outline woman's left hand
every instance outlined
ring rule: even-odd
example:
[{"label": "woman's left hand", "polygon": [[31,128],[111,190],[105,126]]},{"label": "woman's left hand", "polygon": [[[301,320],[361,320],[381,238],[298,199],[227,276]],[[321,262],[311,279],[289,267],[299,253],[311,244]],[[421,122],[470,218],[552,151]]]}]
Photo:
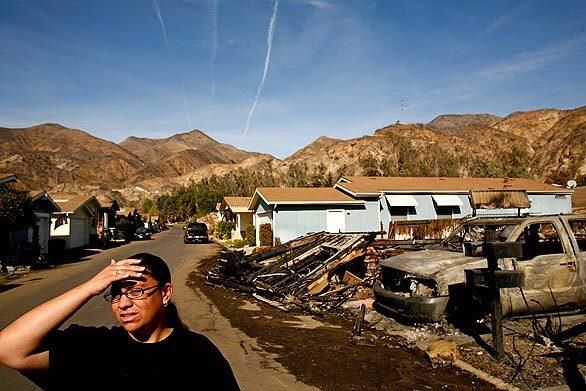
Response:
[{"label": "woman's left hand", "polygon": [[145,267],[136,265],[141,262],[141,260],[133,259],[126,259],[116,262],[114,260],[94,277],[82,285],[84,289],[86,289],[90,295],[95,296],[100,294],[106,290],[112,283],[121,280],[131,277],[141,277]]}]

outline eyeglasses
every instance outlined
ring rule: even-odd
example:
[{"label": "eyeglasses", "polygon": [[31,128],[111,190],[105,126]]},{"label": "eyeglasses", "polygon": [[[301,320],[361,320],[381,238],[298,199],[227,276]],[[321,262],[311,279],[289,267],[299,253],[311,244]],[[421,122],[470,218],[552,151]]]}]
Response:
[{"label": "eyeglasses", "polygon": [[122,295],[124,295],[128,298],[132,300],[141,300],[146,299],[149,295],[144,296],[147,291],[151,290],[154,292],[161,287],[160,283],[152,286],[143,288],[138,287],[134,287],[127,290],[123,292],[119,291],[120,292],[114,292],[110,291],[103,295],[104,299],[109,302],[115,303],[120,301]]}]

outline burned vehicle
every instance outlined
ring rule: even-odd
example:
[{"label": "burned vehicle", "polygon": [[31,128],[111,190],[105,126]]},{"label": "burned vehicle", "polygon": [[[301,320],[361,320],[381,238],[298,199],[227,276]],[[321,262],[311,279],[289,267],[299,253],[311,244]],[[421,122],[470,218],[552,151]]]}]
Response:
[{"label": "burned vehicle", "polygon": [[442,242],[418,251],[411,251],[380,261],[381,277],[375,281],[374,290],[377,305],[389,311],[416,321],[429,322],[440,321],[446,313],[471,314],[461,313],[483,304],[477,288],[473,290],[466,282],[465,269],[486,268],[487,262],[482,253],[482,242],[521,242],[523,255],[519,258],[505,258],[498,261],[500,270],[518,270],[524,273],[524,285],[520,288],[505,288],[500,290],[504,316],[518,315],[548,311],[577,311],[586,307],[586,215],[570,215],[538,216],[519,218],[473,218],[460,225]]}]

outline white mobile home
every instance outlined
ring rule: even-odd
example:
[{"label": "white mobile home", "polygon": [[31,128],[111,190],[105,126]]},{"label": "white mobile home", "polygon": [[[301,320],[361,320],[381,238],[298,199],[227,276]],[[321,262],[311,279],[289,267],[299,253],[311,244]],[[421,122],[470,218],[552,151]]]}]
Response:
[{"label": "white mobile home", "polygon": [[231,221],[235,223],[235,227],[232,231],[231,236],[232,239],[243,239],[245,236],[247,227],[252,226],[253,224],[253,212],[248,209],[251,199],[251,197],[224,197],[218,208],[221,217],[221,221]]},{"label": "white mobile home", "polygon": [[99,213],[101,206],[95,196],[89,196],[65,194],[52,194],[52,198],[62,211],[53,215],[51,229],[51,238],[62,239],[66,240],[66,248],[70,249],[89,245],[91,236],[97,238],[97,228]]},{"label": "white mobile home", "polygon": [[60,208],[48,194],[44,191],[36,191],[32,192],[29,192],[34,210],[35,215],[37,218],[37,233],[41,254],[47,254],[49,249],[49,244],[52,221],[51,220],[51,216],[55,213],[61,212]]}]

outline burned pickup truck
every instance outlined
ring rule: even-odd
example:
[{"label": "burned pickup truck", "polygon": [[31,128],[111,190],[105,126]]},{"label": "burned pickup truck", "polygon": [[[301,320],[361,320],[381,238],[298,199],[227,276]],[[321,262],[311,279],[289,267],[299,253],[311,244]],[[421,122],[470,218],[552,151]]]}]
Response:
[{"label": "burned pickup truck", "polygon": [[499,267],[503,270],[518,270],[524,272],[524,286],[520,288],[506,288],[500,290],[504,316],[551,311],[576,311],[586,307],[586,215],[557,215],[520,218],[474,218],[457,227],[442,243],[417,251],[411,251],[380,261],[381,275],[374,285],[374,292],[377,304],[387,310],[417,321],[430,322],[440,321],[446,313],[451,313],[479,305],[466,282],[465,270],[486,267],[487,262],[482,253],[482,243],[486,241],[499,242],[517,242],[522,244],[523,258],[507,258],[499,260]]}]

